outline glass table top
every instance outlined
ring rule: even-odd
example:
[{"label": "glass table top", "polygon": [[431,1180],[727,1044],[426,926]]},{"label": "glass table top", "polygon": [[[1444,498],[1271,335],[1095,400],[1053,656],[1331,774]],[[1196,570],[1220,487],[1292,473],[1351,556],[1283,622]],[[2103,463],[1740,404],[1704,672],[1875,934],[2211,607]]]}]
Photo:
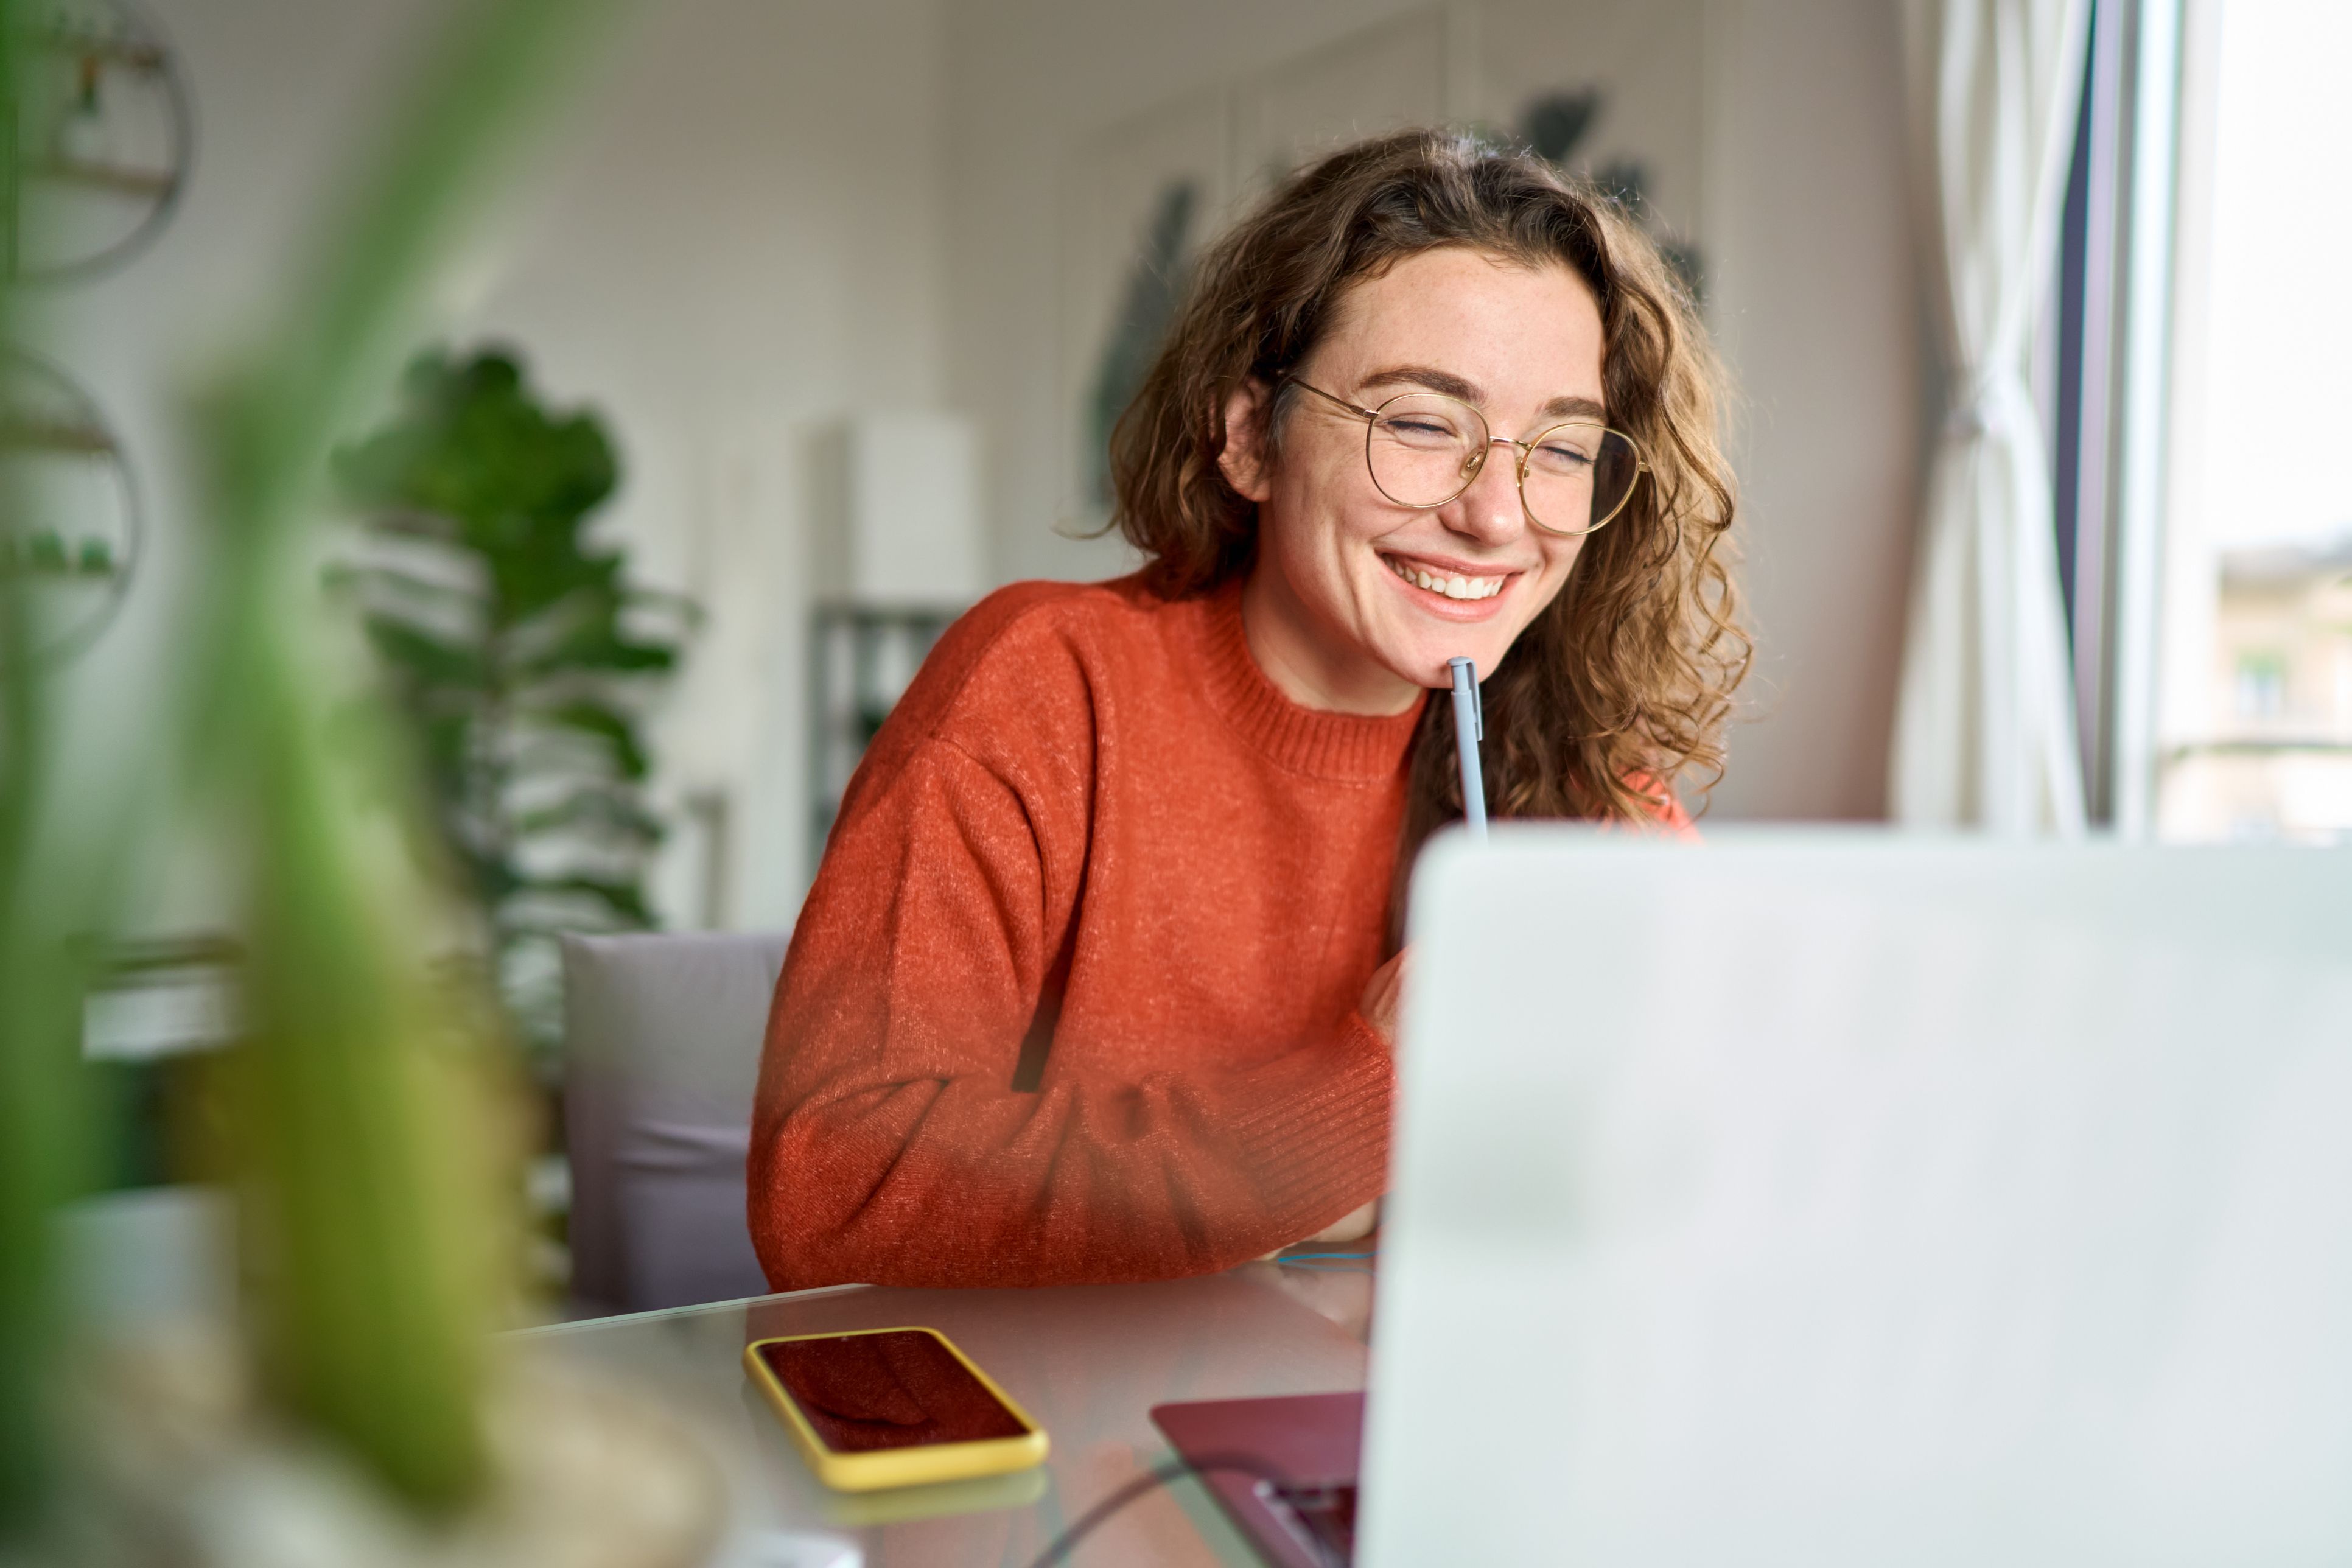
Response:
[{"label": "glass table top", "polygon": [[[826,1568],[986,1564],[1024,1568],[1067,1526],[1117,1488],[1173,1458],[1148,1414],[1158,1403],[1361,1389],[1364,1384],[1371,1277],[1365,1269],[1257,1263],[1223,1275],[1150,1284],[992,1291],[845,1287],[535,1328],[510,1336],[519,1346],[631,1386],[659,1404],[698,1437],[727,1477],[731,1531],[716,1563],[723,1568]],[[817,1484],[740,1363],[744,1345],[768,1336],[906,1325],[940,1329],[1046,1427],[1052,1447],[1045,1467],[1013,1476],[859,1495],[834,1493]],[[1089,1536],[1069,1561],[1077,1564],[1255,1564],[1259,1560],[1196,1479],[1189,1479],[1131,1503]]]}]

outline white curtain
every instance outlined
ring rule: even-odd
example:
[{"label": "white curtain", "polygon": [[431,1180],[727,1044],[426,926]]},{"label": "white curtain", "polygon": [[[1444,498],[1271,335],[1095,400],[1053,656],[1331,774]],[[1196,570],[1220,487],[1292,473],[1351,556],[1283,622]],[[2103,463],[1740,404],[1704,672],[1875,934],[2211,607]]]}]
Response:
[{"label": "white curtain", "polygon": [[2087,37],[2088,0],[1903,0],[1910,110],[1931,217],[1929,265],[1943,304],[1949,413],[1936,442],[1907,631],[1890,773],[1892,815],[1909,827],[1978,826],[2006,834],[2080,833],[2085,819],[2064,622],[2056,563],[2048,458],[2026,379],[2035,310],[2046,279],[2074,132]]}]

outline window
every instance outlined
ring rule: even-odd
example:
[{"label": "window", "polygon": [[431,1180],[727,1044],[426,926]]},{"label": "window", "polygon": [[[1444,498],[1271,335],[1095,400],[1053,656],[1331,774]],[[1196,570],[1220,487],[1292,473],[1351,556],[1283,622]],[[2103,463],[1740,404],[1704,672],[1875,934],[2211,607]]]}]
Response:
[{"label": "window", "polygon": [[2352,6],[2342,0],[2189,0],[2184,40],[2179,149],[2179,205],[2164,498],[2164,554],[2155,771],[2157,831],[2165,838],[2352,843],[2352,489],[2342,481],[2352,425],[2352,293],[2336,282],[2352,240],[2352,118],[2345,115],[2341,69],[2352,54]]}]

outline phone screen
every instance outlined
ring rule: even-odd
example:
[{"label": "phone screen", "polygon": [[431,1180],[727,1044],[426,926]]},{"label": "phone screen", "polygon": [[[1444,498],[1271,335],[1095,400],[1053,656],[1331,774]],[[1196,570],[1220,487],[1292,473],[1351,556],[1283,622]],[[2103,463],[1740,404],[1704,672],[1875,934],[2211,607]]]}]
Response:
[{"label": "phone screen", "polygon": [[1021,1436],[1029,1430],[932,1333],[906,1330],[789,1341],[759,1346],[759,1354],[830,1450],[849,1453]]}]

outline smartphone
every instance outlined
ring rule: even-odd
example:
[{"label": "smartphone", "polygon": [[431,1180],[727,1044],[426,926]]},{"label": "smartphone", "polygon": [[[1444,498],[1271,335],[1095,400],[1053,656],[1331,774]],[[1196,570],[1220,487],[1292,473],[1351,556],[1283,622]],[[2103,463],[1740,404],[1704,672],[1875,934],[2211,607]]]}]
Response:
[{"label": "smartphone", "polygon": [[943,1335],[929,1328],[902,1327],[849,1332],[767,1338],[748,1344],[743,1358],[747,1372],[776,1410],[819,1480],[836,1490],[860,1491],[1001,1474],[1034,1467],[1048,1456],[1047,1433]]}]

